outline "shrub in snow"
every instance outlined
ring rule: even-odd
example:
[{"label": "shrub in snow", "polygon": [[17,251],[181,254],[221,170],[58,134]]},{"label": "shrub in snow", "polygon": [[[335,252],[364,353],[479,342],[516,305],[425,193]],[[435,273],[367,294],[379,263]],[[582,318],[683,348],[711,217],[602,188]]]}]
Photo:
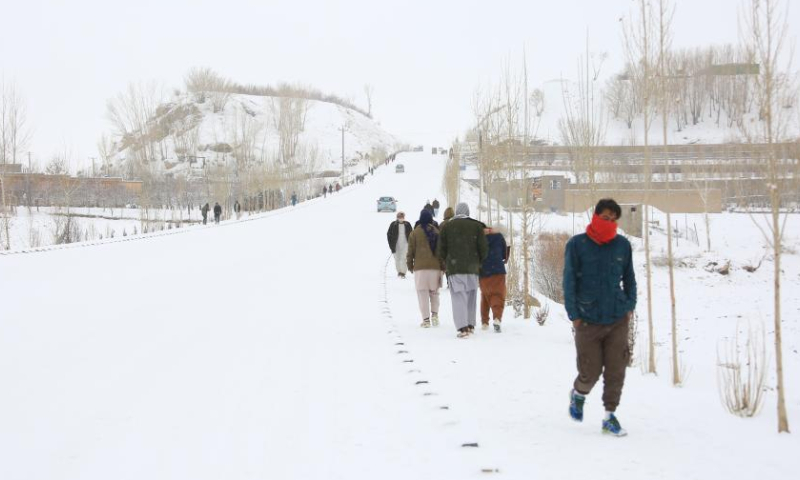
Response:
[{"label": "shrub in snow", "polygon": [[759,332],[755,332],[751,329],[748,330],[748,337],[743,346],[739,339],[738,330],[736,335],[732,340],[728,339],[721,341],[717,349],[717,376],[719,393],[724,406],[732,414],[743,417],[753,417],[759,412],[763,402],[767,376],[768,365],[764,329],[762,324]]},{"label": "shrub in snow", "polygon": [[537,275],[535,280],[537,290],[547,297],[559,303],[564,303],[562,283],[563,277],[565,248],[570,235],[563,233],[541,233],[536,237],[535,256],[534,260],[535,262]]},{"label": "shrub in snow", "polygon": [[544,305],[536,310],[534,314],[536,322],[541,326],[545,324],[548,318],[549,314],[549,304],[545,303]]}]

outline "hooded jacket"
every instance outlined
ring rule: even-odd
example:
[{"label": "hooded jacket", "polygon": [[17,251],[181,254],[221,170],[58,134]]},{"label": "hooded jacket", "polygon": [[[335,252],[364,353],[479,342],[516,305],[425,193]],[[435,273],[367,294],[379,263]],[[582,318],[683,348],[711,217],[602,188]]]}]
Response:
[{"label": "hooded jacket", "polygon": [[[416,226],[409,239],[409,247],[407,255],[407,265],[410,271],[427,270],[444,270],[443,262],[431,250],[429,242],[425,232],[422,226]],[[433,227],[436,235],[439,235],[439,230]]]}]

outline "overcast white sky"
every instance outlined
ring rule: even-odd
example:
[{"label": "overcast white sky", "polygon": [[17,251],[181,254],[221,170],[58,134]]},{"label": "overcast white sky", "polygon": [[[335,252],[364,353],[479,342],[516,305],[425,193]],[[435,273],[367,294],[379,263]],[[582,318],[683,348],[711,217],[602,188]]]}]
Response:
[{"label": "overcast white sky", "polygon": [[[526,0],[392,1],[360,0],[317,1],[223,0],[95,0],[0,0],[0,69],[7,80],[14,80],[27,99],[30,121],[35,129],[30,151],[43,162],[65,145],[72,150],[76,164],[96,154],[95,140],[109,128],[105,120],[105,102],[132,81],[157,80],[167,87],[182,87],[182,76],[191,66],[209,66],[240,83],[268,84],[296,80],[365,103],[362,91],[365,82],[375,86],[374,114],[386,129],[415,143],[447,143],[471,122],[470,99],[476,86],[497,77],[502,64],[510,56],[518,62],[525,44],[533,84],[563,76],[575,77],[577,57],[584,52],[586,28],[590,33],[590,50],[610,54],[604,70],[616,70],[622,61],[620,18],[628,16],[634,0]],[[675,0],[674,47],[737,42],[739,0]],[[800,24],[800,5],[790,0],[790,34],[796,38]]]}]

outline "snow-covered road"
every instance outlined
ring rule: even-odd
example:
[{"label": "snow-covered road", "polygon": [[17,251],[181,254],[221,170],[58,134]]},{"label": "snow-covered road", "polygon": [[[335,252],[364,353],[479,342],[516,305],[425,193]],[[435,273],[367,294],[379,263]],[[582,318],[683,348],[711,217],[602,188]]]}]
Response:
[{"label": "snow-covered road", "polygon": [[[412,224],[426,200],[439,196],[445,158],[421,153],[400,155],[407,173],[394,174],[394,164],[339,194],[272,213],[266,218],[121,243],[0,257],[0,479],[355,479],[443,479],[486,478],[487,472],[507,478],[787,478],[798,468],[798,436],[776,436],[770,420],[747,422],[724,414],[713,386],[680,390],[669,387],[666,379],[642,376],[631,368],[619,416],[632,435],[621,440],[601,437],[599,392],[590,397],[584,425],[570,423],[566,413],[567,393],[575,370],[570,328],[557,311],[545,327],[508,316],[503,334],[480,332],[469,340],[456,340],[446,290],[442,294],[441,328],[420,330],[412,279],[397,280],[384,236],[393,215],[375,213],[375,200],[382,195],[396,196]],[[793,400],[790,414],[800,410]],[[752,440],[764,448],[753,451]]]},{"label": "snow-covered road", "polygon": [[57,478],[135,479],[336,478],[424,478],[463,477],[479,467],[464,454],[461,444],[477,440],[461,436],[461,428],[425,384],[419,384],[408,355],[402,353],[384,315],[383,269],[388,253],[384,234],[393,215],[375,213],[375,201],[379,195],[396,195],[407,210],[416,212],[441,184],[441,160],[424,155],[407,155],[407,174],[400,175],[383,168],[365,184],[264,219],[139,241],[3,258],[1,286],[4,298],[0,328],[0,476],[3,480]]}]

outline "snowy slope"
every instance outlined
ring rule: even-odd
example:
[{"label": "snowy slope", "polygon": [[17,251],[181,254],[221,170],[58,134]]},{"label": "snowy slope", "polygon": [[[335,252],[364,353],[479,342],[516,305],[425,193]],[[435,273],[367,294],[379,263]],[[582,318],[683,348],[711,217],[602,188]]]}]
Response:
[{"label": "snowy slope", "polygon": [[[576,83],[566,80],[557,79],[546,82],[540,86],[544,99],[544,108],[540,117],[532,113],[531,136],[552,145],[563,145],[559,124],[567,120],[568,110],[564,100],[575,103],[579,101],[579,89]],[[670,145],[693,144],[716,144],[741,142],[743,137],[742,131],[736,125],[730,126],[723,113],[719,127],[714,120],[705,115],[697,125],[686,125],[679,132],[674,121],[668,119],[667,133]],[[605,100],[597,98],[596,103],[604,112],[598,116],[604,126],[604,145],[644,145],[644,125],[641,115],[634,120],[631,128],[621,119],[614,118]],[[663,141],[661,115],[652,118],[648,136],[651,145],[661,145]],[[800,135],[800,116],[794,108],[789,114],[788,134],[791,138]],[[603,95],[601,91],[596,93],[598,97]],[[579,111],[575,106],[575,113]]]},{"label": "snowy slope", "polygon": [[[241,145],[246,142],[252,144],[251,158],[268,163],[279,157],[279,139],[277,123],[280,100],[276,97],[236,94],[231,94],[221,111],[216,111],[213,102],[207,99],[201,102],[194,94],[179,94],[159,107],[157,115],[151,120],[151,124],[158,124],[158,130],[170,131],[156,148],[158,161],[152,166],[157,170],[175,172],[192,171],[186,155],[201,157],[193,166],[199,168],[205,165],[232,165]],[[312,149],[316,149],[316,160],[312,170],[338,170],[341,164],[342,146],[341,128],[345,127],[345,159],[350,162],[363,159],[366,155],[381,149],[389,153],[399,148],[400,140],[388,133],[374,120],[360,113],[337,104],[307,99],[305,121],[299,139],[301,146],[298,155],[303,162],[310,158]],[[119,169],[134,155],[124,142],[119,142],[111,162]]]},{"label": "snowy slope", "polygon": [[[720,329],[731,326],[723,319],[710,317],[704,327],[691,326],[692,374],[685,389],[671,388],[667,377],[644,376],[630,368],[619,416],[631,436],[617,440],[600,435],[601,405],[599,391],[589,397],[585,424],[573,424],[566,415],[567,393],[575,373],[571,330],[556,305],[546,326],[507,317],[504,334],[480,333],[468,340],[456,340],[447,291],[442,291],[441,328],[420,330],[413,281],[396,279],[384,234],[393,215],[374,213],[376,197],[393,194],[412,220],[426,201],[438,196],[444,160],[425,154],[402,154],[405,175],[383,167],[363,184],[246,222],[236,222],[116,244],[1,257],[0,289],[6,294],[0,328],[0,479],[121,479],[317,478],[446,479],[485,478],[496,469],[503,478],[709,479],[792,478],[800,466],[797,435],[775,435],[774,395],[768,394],[763,414],[749,421],[730,416],[721,408],[713,378],[714,365],[699,358],[713,356]],[[701,298],[691,304],[717,305],[717,316],[736,308],[721,284],[702,283]],[[799,362],[787,360],[789,420],[800,418]],[[659,346],[660,370],[667,372],[667,343]],[[657,322],[660,342],[668,341],[665,316]],[[553,217],[550,226],[569,228],[569,217]],[[798,265],[789,261],[786,275],[797,278]],[[788,296],[787,311],[798,309],[798,299]],[[687,271],[681,298],[691,296]],[[768,290],[758,287],[750,295],[768,298]],[[663,275],[655,287],[663,298]],[[797,345],[796,318],[790,334]]]}]

